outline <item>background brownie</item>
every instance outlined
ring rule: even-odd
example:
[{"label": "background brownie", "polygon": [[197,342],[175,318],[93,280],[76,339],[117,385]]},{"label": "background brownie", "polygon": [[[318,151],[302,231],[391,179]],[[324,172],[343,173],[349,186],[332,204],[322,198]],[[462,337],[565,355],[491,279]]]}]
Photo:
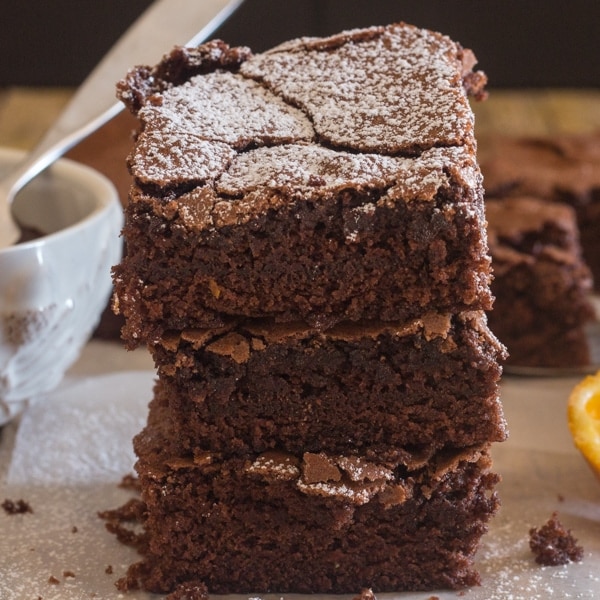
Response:
[{"label": "background brownie", "polygon": [[504,197],[510,195],[527,195],[567,203],[575,209],[585,261],[591,269],[597,290],[600,285],[600,131],[594,134],[557,134],[547,137],[515,138],[498,136],[487,140],[485,154],[480,161],[485,178],[486,197]]},{"label": "background brownie", "polygon": [[589,348],[584,326],[596,316],[588,297],[591,290],[591,273],[582,258],[575,213],[570,206],[529,197],[511,197],[503,200],[490,200],[486,202],[489,238],[494,274],[492,291],[496,299],[493,310],[489,315],[490,327],[509,350],[508,364],[528,366],[577,366],[590,364]]}]

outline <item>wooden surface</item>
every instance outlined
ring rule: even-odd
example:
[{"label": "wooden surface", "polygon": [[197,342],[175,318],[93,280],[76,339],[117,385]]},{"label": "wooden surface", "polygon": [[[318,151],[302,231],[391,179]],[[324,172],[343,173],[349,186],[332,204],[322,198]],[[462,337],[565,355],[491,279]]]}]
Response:
[{"label": "wooden surface", "polygon": [[62,108],[67,102],[71,95],[71,89],[37,88],[8,88],[0,91],[0,145],[24,149],[32,147],[59,114]]},{"label": "wooden surface", "polygon": [[[563,132],[582,132],[600,130],[600,90],[538,90],[520,91],[492,90],[487,101],[473,104],[476,116],[477,136],[483,140],[490,134],[499,133],[514,135],[536,135]],[[59,88],[11,88],[0,90],[0,145],[26,149],[33,146],[69,99],[72,90]],[[129,136],[128,128],[122,135]]]},{"label": "wooden surface", "polygon": [[572,132],[582,133],[600,130],[600,91],[592,90],[559,90],[497,91],[492,90],[487,101],[473,104],[476,117],[476,130],[478,137],[484,138],[488,135],[499,133],[507,135],[539,135]]}]

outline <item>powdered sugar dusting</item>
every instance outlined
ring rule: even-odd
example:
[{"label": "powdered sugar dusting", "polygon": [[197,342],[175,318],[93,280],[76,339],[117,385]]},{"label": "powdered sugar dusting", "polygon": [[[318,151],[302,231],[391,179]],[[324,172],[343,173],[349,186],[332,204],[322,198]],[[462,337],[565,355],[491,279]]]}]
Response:
[{"label": "powdered sugar dusting", "polygon": [[298,480],[297,487],[301,492],[312,495],[327,497],[342,498],[353,504],[360,505],[365,504],[371,500],[375,495],[383,489],[384,483],[365,485],[361,486],[357,484],[351,485],[345,482],[331,482],[305,483],[301,480]]},{"label": "powdered sugar dusting", "polygon": [[330,191],[345,187],[382,187],[397,174],[399,169],[407,163],[406,159],[368,154],[351,154],[347,152],[339,152],[315,145],[303,145],[297,144],[258,149],[239,155],[218,183],[218,189],[221,193],[233,195],[243,194],[260,187],[267,186],[273,189],[292,188],[296,189],[313,188]]},{"label": "powdered sugar dusting", "polygon": [[131,161],[131,169],[139,182],[168,186],[185,183],[209,186],[227,198],[239,198],[259,188],[316,195],[350,188],[369,189],[396,186],[397,199],[407,191],[409,197],[432,198],[451,173],[469,187],[482,185],[474,159],[473,118],[463,85],[462,48],[445,36],[399,23],[393,26],[350,31],[328,38],[300,38],[248,59],[237,73],[219,70],[195,77],[151,96],[139,113],[143,129]]},{"label": "powdered sugar dusting", "polygon": [[216,72],[194,78],[180,86],[170,88],[138,113],[144,128],[132,161],[133,174],[143,181],[164,185],[176,180],[205,180],[210,176],[214,177],[224,171],[232,154],[249,145],[275,144],[311,140],[314,136],[312,125],[303,113],[255,82],[229,72]]},{"label": "powdered sugar dusting", "polygon": [[368,152],[397,153],[407,149],[431,147],[436,144],[462,144],[472,129],[472,117],[462,85],[456,44],[445,36],[404,25],[396,25],[384,30],[382,34],[364,40],[361,32],[338,37],[335,51],[330,47],[336,45],[336,38],[331,38],[325,49],[319,49],[317,41],[300,40],[295,46],[292,42],[275,51],[254,57],[242,65],[240,72],[263,82],[290,102],[306,110],[314,124],[317,134],[328,143]]},{"label": "powdered sugar dusting", "polygon": [[258,457],[258,458],[246,468],[247,473],[287,480],[294,479],[300,475],[300,470],[294,459],[289,455],[282,453],[268,452]]},{"label": "powdered sugar dusting", "polygon": [[332,150],[318,145],[295,144],[261,148],[238,155],[217,183],[217,191],[226,195],[239,196],[260,188],[300,190],[306,193],[316,190],[320,193],[338,191],[345,188],[362,189],[386,188],[395,185],[403,198],[431,199],[448,179],[445,169],[451,163],[468,161],[468,153],[463,147],[435,149],[423,152],[419,161],[410,158],[385,156],[370,153],[360,154]]},{"label": "powdered sugar dusting", "polygon": [[[132,162],[132,174],[139,180],[146,183],[156,183],[163,186],[184,182],[193,179],[197,181],[204,182],[213,176],[215,172],[223,172],[236,154],[228,144],[204,140],[192,134],[167,132],[160,133],[154,130],[150,130],[142,133],[137,143]],[[164,152],[163,148],[168,148],[168,152]]]},{"label": "powdered sugar dusting", "polygon": [[164,92],[158,105],[150,103],[140,111],[139,116],[146,127],[158,126],[160,130],[172,133],[193,133],[209,140],[227,143],[236,148],[243,148],[249,144],[276,143],[293,140],[311,140],[314,134],[312,126],[304,114],[264,87],[237,74],[217,71],[206,75],[193,77],[187,82]]},{"label": "powdered sugar dusting", "polygon": [[383,480],[393,480],[393,474],[392,470],[377,464],[369,462],[360,457],[355,457],[341,456],[337,458],[337,465],[347,474],[351,481],[356,482],[366,480],[370,481]]}]

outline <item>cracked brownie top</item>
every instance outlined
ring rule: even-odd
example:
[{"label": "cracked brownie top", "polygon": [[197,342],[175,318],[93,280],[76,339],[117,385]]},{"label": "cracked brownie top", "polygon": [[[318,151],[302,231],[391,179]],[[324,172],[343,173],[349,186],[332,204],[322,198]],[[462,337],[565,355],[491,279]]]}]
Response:
[{"label": "cracked brownie top", "polygon": [[389,26],[350,31],[327,38],[301,38],[255,56],[246,48],[232,48],[217,40],[194,49],[176,48],[155,67],[137,67],[118,85],[118,95],[138,116],[142,125],[136,148],[130,158],[130,169],[139,184],[169,189],[185,186],[211,185],[221,196],[236,197],[255,187],[309,189],[353,185],[371,181],[376,188],[390,183],[406,163],[402,159],[424,153],[442,167],[454,158],[428,150],[460,146],[472,153],[474,145],[473,118],[466,95],[484,96],[485,74],[471,71],[475,61],[473,54],[445,36],[403,24]]}]

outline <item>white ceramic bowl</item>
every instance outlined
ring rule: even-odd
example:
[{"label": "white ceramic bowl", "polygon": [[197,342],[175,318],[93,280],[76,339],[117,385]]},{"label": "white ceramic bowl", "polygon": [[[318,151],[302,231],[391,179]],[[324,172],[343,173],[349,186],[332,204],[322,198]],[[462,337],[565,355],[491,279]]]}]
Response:
[{"label": "white ceramic bowl", "polygon": [[[56,387],[77,357],[96,326],[112,290],[110,269],[120,258],[122,245],[119,236],[122,225],[122,211],[115,188],[109,180],[92,169],[63,158],[28,185],[15,200],[14,212],[21,223],[43,232],[44,236],[0,251],[0,424],[8,421],[21,410],[25,403]],[[22,155],[17,151],[0,148],[0,173],[10,169]]]}]

